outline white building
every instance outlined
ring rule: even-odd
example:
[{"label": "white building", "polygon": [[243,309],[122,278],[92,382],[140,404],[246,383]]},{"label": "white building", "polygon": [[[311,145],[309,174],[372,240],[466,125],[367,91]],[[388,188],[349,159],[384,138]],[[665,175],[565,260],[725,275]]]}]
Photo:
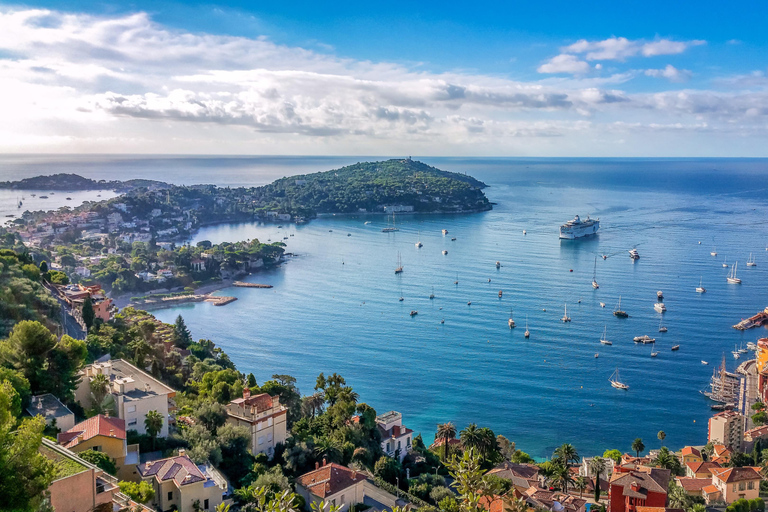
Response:
[{"label": "white building", "polygon": [[75,393],[76,399],[83,407],[88,408],[93,407],[93,396],[90,389],[90,382],[96,375],[101,374],[106,375],[110,382],[110,393],[114,399],[118,417],[126,421],[126,430],[135,430],[140,434],[146,434],[145,420],[147,412],[155,410],[165,419],[158,437],[167,437],[168,433],[169,411],[169,400],[175,396],[175,391],[140,369],[121,359],[87,365],[80,373],[82,378]]},{"label": "white building", "polygon": [[391,457],[396,458],[401,462],[411,450],[412,445],[411,441],[413,431],[402,425],[402,414],[395,411],[390,411],[376,417],[377,427],[381,435],[381,447],[385,454]]},{"label": "white building", "polygon": [[267,393],[251,396],[250,391],[247,387],[243,392],[243,398],[239,398],[232,401],[227,405],[228,423],[245,427],[251,432],[251,450],[253,454],[264,453],[271,458],[276,445],[285,442],[287,433],[286,423],[287,419],[287,408],[279,403],[279,396],[271,396]]}]

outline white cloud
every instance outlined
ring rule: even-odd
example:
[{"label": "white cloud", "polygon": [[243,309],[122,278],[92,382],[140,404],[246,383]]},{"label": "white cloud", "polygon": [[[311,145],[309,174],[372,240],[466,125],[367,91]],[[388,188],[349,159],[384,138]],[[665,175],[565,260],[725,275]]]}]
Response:
[{"label": "white cloud", "polygon": [[[680,51],[680,45],[661,39],[649,42],[614,38],[602,41],[581,41],[538,67],[539,73],[569,75],[529,81],[462,72],[435,73],[391,63],[349,59],[275,43],[263,37],[243,38],[173,30],[154,22],[146,13],[106,17],[38,10],[0,12],[0,51],[7,55],[0,63],[0,151],[197,153],[474,154],[604,154],[605,146],[594,142],[610,138],[620,122],[675,127],[675,134],[703,133],[700,124],[707,123],[706,134],[730,129],[735,123],[745,127],[741,133],[765,133],[768,116],[768,90],[725,93],[692,90],[644,94],[620,89],[640,71],[612,72],[611,76],[598,76],[603,65],[587,62]],[[674,80],[688,72],[670,67],[645,73]],[[632,130],[624,136],[625,147],[632,146]],[[651,137],[656,130],[637,130]]]},{"label": "white cloud", "polygon": [[649,42],[645,40],[632,40],[622,37],[613,37],[598,41],[589,41],[583,39],[561,49],[563,54],[585,54],[584,58],[589,61],[596,60],[614,60],[623,61],[630,57],[641,55],[647,57],[678,54],[682,53],[690,47],[705,44],[703,40],[681,41],[676,41],[668,39],[658,39]]},{"label": "white cloud", "polygon": [[664,69],[648,69],[644,72],[646,76],[661,78],[665,78],[673,82],[683,82],[688,80],[691,76],[691,72],[687,70],[675,68],[674,66],[668,64]]},{"label": "white cloud", "polygon": [[590,70],[590,66],[587,62],[579,60],[578,58],[572,55],[562,54],[554,57],[537,68],[538,73],[566,73],[578,75],[586,73]]}]

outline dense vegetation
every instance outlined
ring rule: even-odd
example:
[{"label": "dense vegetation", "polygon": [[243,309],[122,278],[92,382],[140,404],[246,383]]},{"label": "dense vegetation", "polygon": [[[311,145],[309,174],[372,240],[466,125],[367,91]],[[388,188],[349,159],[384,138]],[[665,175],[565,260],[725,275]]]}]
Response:
[{"label": "dense vegetation", "polygon": [[56,326],[54,322],[60,311],[58,302],[48,293],[41,283],[42,273],[40,269],[26,253],[19,253],[9,250],[0,250],[0,338],[7,336],[13,326],[18,322],[24,320],[37,320],[52,328]]},{"label": "dense vegetation", "polygon": [[74,174],[61,173],[47,176],[38,176],[15,181],[0,182],[0,189],[37,190],[73,191],[80,190],[105,190],[128,191],[137,188],[160,188],[169,187],[165,183],[153,180],[137,179],[124,181],[110,180],[93,180]]}]

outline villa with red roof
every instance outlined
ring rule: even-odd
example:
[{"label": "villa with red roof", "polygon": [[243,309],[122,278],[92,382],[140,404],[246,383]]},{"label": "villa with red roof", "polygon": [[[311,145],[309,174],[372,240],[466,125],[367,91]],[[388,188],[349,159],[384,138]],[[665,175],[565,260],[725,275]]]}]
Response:
[{"label": "villa with red roof", "polygon": [[389,456],[395,458],[395,456],[401,463],[405,457],[412,449],[411,443],[413,430],[402,425],[402,414],[395,411],[390,411],[376,417],[377,428],[381,435],[381,447],[383,452]]},{"label": "villa with red roof", "polygon": [[303,497],[309,510],[311,503],[319,503],[323,501],[340,507],[338,512],[347,512],[352,505],[362,503],[378,511],[388,510],[397,505],[403,506],[405,504],[395,496],[384,490],[375,486],[368,478],[366,474],[335,463],[326,463],[324,458],[322,467],[316,463],[316,469],[296,478],[296,492]]},{"label": "villa with red roof", "polygon": [[685,464],[686,476],[693,478],[702,478],[711,479],[711,472],[713,468],[721,468],[720,463],[709,461],[704,461],[695,463],[691,462]]},{"label": "villa with red roof", "polygon": [[681,451],[681,455],[680,459],[683,464],[700,462],[703,460],[701,452],[697,448],[690,446],[685,446]]},{"label": "villa with red roof", "polygon": [[759,497],[759,485],[762,477],[757,468],[749,467],[733,467],[727,468],[712,469],[712,483],[719,491],[724,502],[730,504],[739,499],[744,499],[749,500]]},{"label": "villa with red roof", "polygon": [[194,512],[197,506],[202,511],[212,511],[223,501],[223,497],[227,491],[227,483],[223,476],[211,467],[196,464],[184,454],[184,450],[180,450],[178,456],[166,458],[140,464],[138,468],[141,479],[150,483],[156,492],[151,504],[157,509],[163,511]]},{"label": "villa with red roof", "polygon": [[251,436],[251,452],[255,455],[262,452],[271,458],[274,453],[275,446],[285,442],[287,435],[287,408],[280,404],[279,396],[271,396],[265,393],[251,396],[250,390],[246,387],[243,391],[243,397],[231,401],[227,406],[227,423],[248,428]]},{"label": "villa with red roof", "polygon": [[665,507],[667,499],[667,488],[671,472],[665,469],[653,468],[641,471],[618,472],[611,475],[609,496],[611,512],[637,512],[638,507]]},{"label": "villa with red roof", "polygon": [[115,459],[118,470],[117,476],[122,480],[139,481],[136,466],[139,462],[139,454],[138,445],[127,445],[125,423],[123,419],[101,415],[97,415],[78,424],[65,432],[58,434],[57,440],[60,445],[76,453],[80,453],[87,450],[93,450],[105,453],[111,458]]}]

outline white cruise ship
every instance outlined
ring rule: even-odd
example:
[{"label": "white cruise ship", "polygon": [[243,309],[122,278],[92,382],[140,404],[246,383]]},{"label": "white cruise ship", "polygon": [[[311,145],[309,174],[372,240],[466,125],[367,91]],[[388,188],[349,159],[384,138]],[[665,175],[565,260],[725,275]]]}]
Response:
[{"label": "white cruise ship", "polygon": [[588,218],[583,222],[577,214],[574,219],[570,220],[560,227],[560,239],[572,239],[592,235],[598,231],[600,224],[599,220]]}]

